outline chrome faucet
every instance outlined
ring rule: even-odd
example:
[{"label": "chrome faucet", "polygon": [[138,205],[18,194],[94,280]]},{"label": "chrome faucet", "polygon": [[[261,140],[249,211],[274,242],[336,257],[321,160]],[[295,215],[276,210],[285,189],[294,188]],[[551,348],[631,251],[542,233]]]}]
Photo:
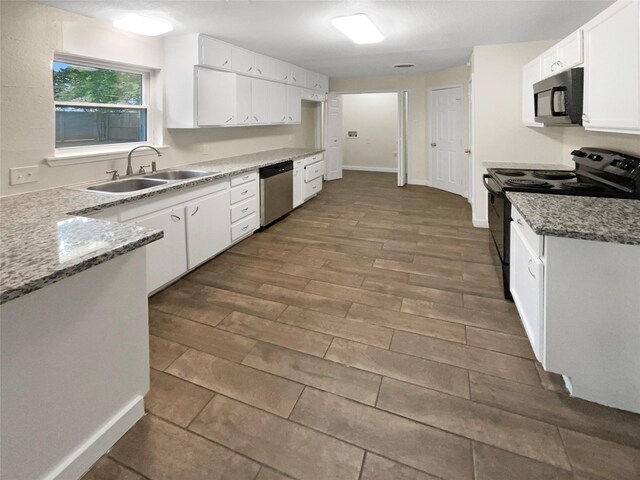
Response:
[{"label": "chrome faucet", "polygon": [[[162,154],[155,147],[148,145],[142,145],[137,147],[136,147],[129,151],[127,159],[128,159],[127,164],[126,175],[133,175],[132,161],[132,156],[133,152],[139,149],[144,148],[149,148],[153,150],[157,153],[158,157],[162,156]],[[151,164],[155,167],[156,162],[154,160]],[[156,171],[154,167],[152,171]]]}]

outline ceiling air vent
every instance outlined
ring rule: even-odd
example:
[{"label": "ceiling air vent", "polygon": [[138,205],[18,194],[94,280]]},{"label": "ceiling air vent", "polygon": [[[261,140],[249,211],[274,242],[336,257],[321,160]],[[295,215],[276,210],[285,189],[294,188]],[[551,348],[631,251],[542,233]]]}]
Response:
[{"label": "ceiling air vent", "polygon": [[415,66],[415,64],[409,63],[401,63],[393,65],[394,68],[411,68]]}]

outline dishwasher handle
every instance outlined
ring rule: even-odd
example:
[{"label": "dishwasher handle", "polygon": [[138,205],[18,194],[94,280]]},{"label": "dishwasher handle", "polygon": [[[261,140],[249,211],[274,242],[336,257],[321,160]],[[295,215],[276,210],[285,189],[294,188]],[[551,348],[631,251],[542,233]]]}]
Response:
[{"label": "dishwasher handle", "polygon": [[259,170],[260,178],[267,178],[287,172],[293,170],[293,161],[290,160],[262,168]]}]

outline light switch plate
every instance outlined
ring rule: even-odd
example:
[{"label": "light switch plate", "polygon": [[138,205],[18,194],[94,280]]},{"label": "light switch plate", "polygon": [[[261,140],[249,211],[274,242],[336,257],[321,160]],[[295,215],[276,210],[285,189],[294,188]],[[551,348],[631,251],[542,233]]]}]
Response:
[{"label": "light switch plate", "polygon": [[10,185],[16,185],[35,182],[39,181],[39,166],[35,165],[36,166],[19,167],[10,169]]}]

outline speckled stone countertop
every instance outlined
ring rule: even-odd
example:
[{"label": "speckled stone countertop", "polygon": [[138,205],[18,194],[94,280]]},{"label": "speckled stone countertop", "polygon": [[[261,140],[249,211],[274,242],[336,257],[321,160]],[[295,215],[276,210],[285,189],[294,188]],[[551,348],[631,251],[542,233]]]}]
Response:
[{"label": "speckled stone countertop", "polygon": [[510,192],[505,193],[513,205],[537,234],[588,240],[635,245],[640,245],[640,200],[627,199],[602,198],[579,196]]},{"label": "speckled stone countertop", "polygon": [[535,169],[558,170],[573,170],[575,167],[561,164],[528,163],[508,162],[482,162],[482,166],[486,168],[504,168],[527,169]]},{"label": "speckled stone countertop", "polygon": [[142,191],[123,194],[109,194],[85,191],[83,187],[102,182],[96,181],[86,184],[40,191],[0,198],[0,246],[1,250],[0,273],[0,304],[22,296],[162,238],[162,232],[136,226],[82,217],[83,215],[110,207],[210,182],[222,177],[243,172],[284,161],[302,158],[323,151],[318,149],[297,148],[293,149],[280,149],[232,157],[202,163],[170,167],[171,170],[186,168],[207,171],[212,174],[202,177],[177,181]]}]

